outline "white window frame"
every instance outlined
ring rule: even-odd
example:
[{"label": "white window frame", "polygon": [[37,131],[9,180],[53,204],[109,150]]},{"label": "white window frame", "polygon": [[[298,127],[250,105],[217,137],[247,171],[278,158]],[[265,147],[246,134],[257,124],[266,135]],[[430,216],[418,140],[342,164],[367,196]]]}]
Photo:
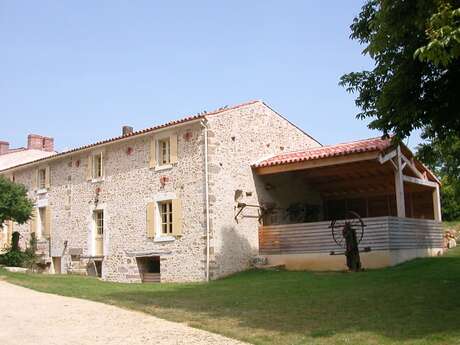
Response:
[{"label": "white window frame", "polygon": [[[46,173],[46,167],[39,167],[38,169],[38,173],[37,180],[38,178],[37,185],[37,189],[40,190],[46,190],[46,182],[47,178]],[[43,176],[43,180],[42,178]]]},{"label": "white window frame", "polygon": [[87,217],[88,225],[88,251],[91,256],[94,256],[96,252],[96,246],[95,237],[97,230],[94,216],[96,211],[103,211],[104,218],[103,241],[103,256],[105,257],[109,255],[110,250],[110,246],[109,242],[110,236],[109,237],[110,230],[107,225],[108,225],[110,221],[109,217],[111,216],[107,210],[106,204],[100,203],[95,207],[91,207]]},{"label": "white window frame", "polygon": [[[103,166],[104,162],[103,161],[103,156],[104,158],[103,152],[97,152],[92,155],[92,163],[91,172],[92,180],[94,181],[98,181],[103,179],[104,177],[104,173]],[[96,162],[100,162],[99,170],[100,174],[96,174]]]},{"label": "white window frame", "polygon": [[[166,132],[160,134],[154,139],[155,141],[155,157],[156,162],[155,171],[158,171],[170,169],[174,166],[170,163],[171,159],[171,146],[170,137],[171,133],[170,131],[166,131]],[[161,143],[163,142],[168,142],[168,152],[169,156],[168,159],[168,163],[163,163],[162,154],[162,150]]]},{"label": "white window frame", "polygon": [[164,236],[172,236],[173,232],[173,219],[172,200],[167,200],[159,202],[158,203],[160,217],[161,235]]},{"label": "white window frame", "polygon": [[45,230],[44,227],[46,227],[46,211],[47,205],[41,205],[37,207],[36,214],[36,221],[35,225],[36,227],[35,232],[37,241],[38,240],[43,240],[45,239],[43,235]]},{"label": "white window frame", "polygon": [[164,193],[160,193],[155,196],[154,201],[156,203],[155,212],[155,227],[156,231],[155,233],[154,242],[167,242],[174,241],[177,239],[171,234],[164,234],[162,230],[162,222],[160,208],[162,203],[176,199],[176,193],[166,192]]}]

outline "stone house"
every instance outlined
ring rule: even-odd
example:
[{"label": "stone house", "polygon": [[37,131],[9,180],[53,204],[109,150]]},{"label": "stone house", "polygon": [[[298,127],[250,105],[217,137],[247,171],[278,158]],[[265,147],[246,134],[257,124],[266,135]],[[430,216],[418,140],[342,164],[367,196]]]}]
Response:
[{"label": "stone house", "polygon": [[72,272],[92,272],[107,280],[125,282],[158,281],[203,281],[227,275],[247,268],[252,256],[258,254],[259,209],[255,208],[246,212],[244,219],[235,220],[238,204],[260,204],[251,164],[260,158],[285,151],[321,146],[318,142],[261,101],[254,101],[233,107],[197,115],[135,132],[130,128],[124,128],[123,135],[44,158],[3,169],[0,173],[25,185],[36,205],[33,219],[26,225],[14,225],[14,229],[21,233],[21,245],[26,247],[32,232],[38,240],[38,251],[42,256],[44,269],[57,273]]},{"label": "stone house", "polygon": [[352,216],[359,237],[364,267],[383,267],[421,256],[442,254],[442,231],[438,179],[403,145],[396,145],[387,139],[375,138],[328,146],[324,146],[259,100],[231,107],[188,117],[162,125],[134,132],[131,127],[124,127],[120,136],[1,170],[0,174],[25,185],[36,205],[33,219],[26,225],[13,225],[21,234],[22,246],[26,246],[33,232],[38,240],[37,251],[42,256],[42,268],[50,272],[96,274],[107,280],[123,282],[144,282],[205,281],[225,276],[248,268],[255,257],[271,265],[283,265],[290,269],[342,270],[347,268],[345,257],[340,254],[342,222]]},{"label": "stone house", "polygon": [[[5,141],[0,141],[0,171],[12,167],[39,159],[51,156],[55,154],[54,147],[54,140],[53,138],[35,134],[29,134],[27,138],[27,146],[25,147],[11,148],[9,142]],[[8,222],[0,226],[0,253],[6,250],[11,243],[11,236],[13,229],[13,222]]]}]

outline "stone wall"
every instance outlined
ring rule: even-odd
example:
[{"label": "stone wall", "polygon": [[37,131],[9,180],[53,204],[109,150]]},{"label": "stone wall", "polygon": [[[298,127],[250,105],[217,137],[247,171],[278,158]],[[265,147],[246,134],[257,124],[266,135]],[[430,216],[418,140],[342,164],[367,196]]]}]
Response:
[{"label": "stone wall", "polygon": [[[204,155],[204,132],[199,122],[192,122],[156,131],[147,135],[137,136],[90,149],[78,151],[70,155],[48,159],[43,163],[50,166],[51,182],[50,188],[40,193],[32,190],[32,182],[38,164],[17,168],[14,172],[15,180],[27,186],[31,198],[40,206],[48,206],[51,210],[51,234],[50,257],[46,258],[53,270],[51,257],[61,257],[61,272],[74,271],[91,263],[95,251],[93,210],[104,209],[104,255],[102,267],[102,278],[110,281],[131,282],[140,282],[141,278],[136,257],[140,252],[161,257],[161,282],[205,280],[206,258],[206,237]],[[258,253],[258,208],[247,208],[236,221],[237,201],[256,204],[270,199],[270,195],[264,191],[263,184],[252,172],[251,163],[268,155],[291,150],[320,145],[260,101],[206,116],[209,129],[209,145],[211,256],[211,277],[216,278],[248,268],[250,256]],[[182,235],[164,242],[148,238],[146,232],[146,209],[147,203],[167,198],[180,198],[182,206]],[[178,162],[165,171],[149,168],[150,143],[153,136],[166,135],[177,132],[178,142]],[[103,151],[105,176],[102,181],[87,181],[88,155]],[[30,226],[26,224],[14,227],[21,232],[21,245],[26,246],[30,235]]]},{"label": "stone wall", "polygon": [[212,234],[211,249],[212,257],[211,276],[215,278],[224,276],[248,268],[251,256],[258,254],[258,242],[259,210],[255,208],[246,208],[236,221],[235,216],[238,211],[237,201],[257,205],[271,200],[270,195],[265,191],[261,180],[252,173],[251,164],[263,158],[277,153],[320,146],[320,144],[261,102],[257,103],[215,116],[209,116],[209,154],[211,221]]},{"label": "stone wall", "polygon": [[[51,256],[62,256],[62,272],[68,271],[71,265],[77,264],[71,261],[70,252],[78,249],[82,249],[81,264],[85,265],[94,253],[92,237],[93,225],[92,215],[95,208],[104,209],[104,257],[101,276],[106,280],[128,282],[140,282],[140,277],[137,263],[133,253],[144,251],[160,253],[161,259],[161,281],[202,281],[205,276],[204,258],[205,246],[204,231],[205,227],[204,206],[204,142],[200,123],[193,123],[160,132],[167,135],[169,131],[178,133],[178,162],[172,168],[159,171],[149,168],[149,145],[152,135],[134,138],[123,142],[115,142],[100,148],[57,159],[49,163],[51,175],[51,186],[47,192],[39,194],[32,190],[32,181],[36,167],[26,167],[14,172],[16,181],[27,186],[30,191],[29,196],[41,206],[50,206],[52,214],[51,239]],[[182,236],[170,241],[159,242],[146,237],[146,202],[155,201],[161,194],[180,198],[182,202],[183,230]],[[87,181],[86,175],[89,153],[103,151],[105,176],[103,181],[97,182]],[[22,226],[16,225],[14,230],[20,230],[23,247],[29,240],[30,228],[27,224]],[[163,186],[159,179],[166,175],[167,181]]]}]

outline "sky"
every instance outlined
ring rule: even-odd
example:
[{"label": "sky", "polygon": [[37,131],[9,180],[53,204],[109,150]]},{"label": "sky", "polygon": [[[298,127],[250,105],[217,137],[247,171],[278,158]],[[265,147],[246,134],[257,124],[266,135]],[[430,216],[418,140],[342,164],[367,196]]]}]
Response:
[{"label": "sky", "polygon": [[[354,96],[338,85],[340,76],[348,72],[372,68],[373,60],[361,54],[363,47],[349,38],[351,22],[364,2],[355,0],[330,2],[301,0],[201,1],[28,1],[0,0],[0,140],[9,141],[12,147],[25,146],[27,134],[35,133],[54,137],[56,150],[60,151],[120,135],[123,124],[141,129],[203,111],[257,99],[262,100],[325,145],[381,135],[367,128],[367,122],[354,118],[359,110],[354,103]],[[420,140],[414,135],[407,143],[412,147]]]}]

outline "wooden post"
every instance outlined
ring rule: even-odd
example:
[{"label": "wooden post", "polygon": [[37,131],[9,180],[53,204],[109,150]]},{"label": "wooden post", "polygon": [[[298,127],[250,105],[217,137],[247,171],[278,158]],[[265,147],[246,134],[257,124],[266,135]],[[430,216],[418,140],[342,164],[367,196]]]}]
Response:
[{"label": "wooden post", "polygon": [[396,196],[397,214],[398,217],[404,218],[406,217],[405,210],[405,203],[404,188],[403,175],[401,157],[401,150],[398,144],[397,150],[397,154],[395,158],[397,159],[396,165],[395,176],[395,192]]},{"label": "wooden post", "polygon": [[433,197],[434,218],[434,219],[438,221],[442,221],[441,210],[440,197],[439,184],[438,186],[437,184],[432,193]]}]

